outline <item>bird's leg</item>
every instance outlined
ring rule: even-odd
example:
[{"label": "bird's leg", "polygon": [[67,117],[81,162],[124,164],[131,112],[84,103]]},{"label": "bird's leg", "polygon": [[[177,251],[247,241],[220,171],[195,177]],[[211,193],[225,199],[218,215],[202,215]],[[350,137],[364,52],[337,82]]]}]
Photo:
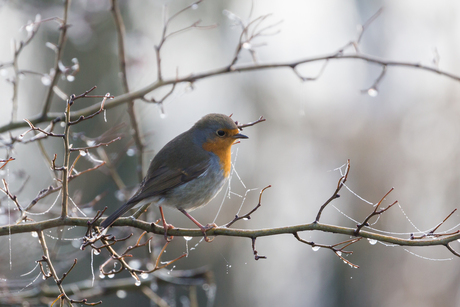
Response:
[{"label": "bird's leg", "polygon": [[167,233],[168,229],[172,229],[175,227],[171,224],[167,224],[164,215],[163,210],[161,206],[159,206],[159,208],[163,225],[164,229],[164,237],[167,242],[169,242],[175,237],[171,236],[169,239]]},{"label": "bird's leg", "polygon": [[179,211],[180,211],[185,215],[194,223],[199,227],[203,234],[206,242],[210,242],[214,239],[209,239],[207,236],[206,231],[218,227],[215,223],[209,224],[208,224],[205,226],[204,226],[200,223],[187,212],[183,209],[180,208]]}]

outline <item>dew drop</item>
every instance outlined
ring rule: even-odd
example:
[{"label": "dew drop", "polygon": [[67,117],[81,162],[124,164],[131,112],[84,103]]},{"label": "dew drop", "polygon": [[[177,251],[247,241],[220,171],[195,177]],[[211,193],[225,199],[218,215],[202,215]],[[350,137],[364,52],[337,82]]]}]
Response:
[{"label": "dew drop", "polygon": [[183,240],[189,241],[194,237],[186,236],[182,237],[185,239]]},{"label": "dew drop", "polygon": [[371,245],[375,245],[377,242],[377,240],[373,239],[368,239],[368,240]]},{"label": "dew drop", "polygon": [[191,8],[192,10],[196,10],[198,7],[198,3],[197,5],[196,3],[192,5]]},{"label": "dew drop", "polygon": [[145,280],[146,279],[150,276],[149,275],[148,273],[142,273],[140,276],[141,278]]},{"label": "dew drop", "polygon": [[51,84],[51,79],[49,75],[46,74],[41,77],[41,81],[43,85],[48,86]]},{"label": "dew drop", "polygon": [[120,201],[124,201],[125,199],[124,193],[120,190],[117,190],[115,193],[116,200],[117,198]]},{"label": "dew drop", "polygon": [[250,218],[247,217],[243,218],[243,220],[248,221],[249,219]]},{"label": "dew drop", "polygon": [[99,275],[100,280],[101,279],[103,279],[107,276],[101,273]]},{"label": "dew drop", "polygon": [[252,45],[250,43],[246,42],[242,44],[242,48],[245,49],[251,49],[252,47]]},{"label": "dew drop", "polygon": [[129,155],[130,157],[135,155],[136,153],[136,149],[132,147],[128,149],[126,153],[128,157]]},{"label": "dew drop", "polygon": [[141,262],[139,260],[135,259],[135,260],[128,261],[130,262],[128,263],[131,268],[132,266],[132,268],[137,270],[138,269],[141,267]]},{"label": "dew drop", "polygon": [[79,240],[73,240],[72,239],[71,244],[74,248],[78,248],[78,250],[81,246],[80,242],[81,243]]},{"label": "dew drop", "polygon": [[318,251],[320,248],[320,246],[313,246],[312,249],[314,251]]},{"label": "dew drop", "polygon": [[110,274],[106,276],[109,278],[114,278],[115,276],[115,274]]},{"label": "dew drop", "polygon": [[136,280],[135,284],[136,286],[140,286],[141,285],[141,281],[140,280]]},{"label": "dew drop", "polygon": [[80,150],[79,153],[81,156],[86,156],[87,154],[88,153],[84,150]]},{"label": "dew drop", "polygon": [[378,93],[377,89],[373,88],[369,88],[367,92],[369,96],[374,97],[375,97],[379,94]]},{"label": "dew drop", "polygon": [[75,79],[76,78],[72,75],[67,75],[66,78],[68,82],[73,82]]},{"label": "dew drop", "polygon": [[336,253],[339,257],[340,255],[341,257],[342,253],[341,251],[337,251]]},{"label": "dew drop", "polygon": [[95,255],[99,255],[100,253],[101,252],[95,249],[93,251],[94,256]]},{"label": "dew drop", "polygon": [[38,236],[38,233],[34,231],[35,232],[31,232],[31,236],[35,238],[39,237]]},{"label": "dew drop", "polygon": [[27,26],[26,24],[25,30],[30,33],[33,32],[34,28],[34,23],[33,25],[32,21],[29,20]]},{"label": "dew drop", "polygon": [[117,297],[121,299],[122,299],[126,298],[127,294],[127,292],[123,290],[118,290],[116,293]]}]

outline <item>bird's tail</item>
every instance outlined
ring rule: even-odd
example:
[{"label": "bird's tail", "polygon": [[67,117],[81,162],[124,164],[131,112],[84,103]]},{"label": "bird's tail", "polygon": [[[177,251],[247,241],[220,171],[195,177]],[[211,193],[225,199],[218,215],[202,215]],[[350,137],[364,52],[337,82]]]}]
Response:
[{"label": "bird's tail", "polygon": [[112,225],[116,220],[129,210],[136,204],[128,202],[122,206],[113,213],[103,221],[100,225],[102,228],[106,229]]}]

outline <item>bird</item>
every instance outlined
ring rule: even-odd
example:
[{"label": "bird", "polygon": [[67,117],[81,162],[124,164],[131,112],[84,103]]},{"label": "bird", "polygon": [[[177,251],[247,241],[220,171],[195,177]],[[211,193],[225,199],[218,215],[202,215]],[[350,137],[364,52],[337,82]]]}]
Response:
[{"label": "bird", "polygon": [[217,227],[215,223],[204,226],[188,213],[193,210],[208,204],[219,192],[227,181],[231,171],[231,146],[241,139],[248,139],[246,135],[240,133],[240,129],[234,121],[228,115],[212,113],[201,118],[188,130],[179,135],[166,144],[156,155],[151,162],[146,175],[137,191],[129,200],[113,213],[106,218],[100,225],[105,231],[121,216],[130,209],[153,203],[159,206],[161,217],[163,223],[165,240],[169,241],[167,230],[175,227],[166,223],[162,207],[166,206],[178,209],[200,228],[206,241],[210,242],[206,234],[208,230]]}]

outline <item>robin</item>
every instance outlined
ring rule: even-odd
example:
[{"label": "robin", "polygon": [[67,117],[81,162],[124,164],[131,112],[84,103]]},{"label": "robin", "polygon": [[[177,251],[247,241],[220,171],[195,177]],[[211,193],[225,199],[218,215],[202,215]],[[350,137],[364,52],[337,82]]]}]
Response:
[{"label": "robin", "polygon": [[147,204],[154,203],[159,206],[162,220],[165,231],[165,239],[168,240],[167,230],[174,227],[166,223],[163,212],[162,205],[176,208],[196,224],[203,233],[205,240],[209,242],[205,231],[218,226],[214,224],[204,226],[191,216],[188,212],[205,205],[211,201],[222,188],[228,179],[231,169],[231,146],[239,139],[245,139],[249,137],[239,133],[240,130],[234,121],[228,116],[220,114],[208,114],[195,123],[193,127],[174,138],[161,149],[151,162],[146,176],[143,180],[137,192],[123,205],[101,223],[101,227],[106,231],[117,219],[133,207],[139,207]]}]

